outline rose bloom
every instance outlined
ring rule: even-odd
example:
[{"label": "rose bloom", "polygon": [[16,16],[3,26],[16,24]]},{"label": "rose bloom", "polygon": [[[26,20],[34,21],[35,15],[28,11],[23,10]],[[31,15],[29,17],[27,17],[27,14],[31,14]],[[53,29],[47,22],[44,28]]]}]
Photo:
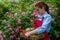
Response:
[{"label": "rose bloom", "polygon": [[50,6],[50,3],[46,4],[49,6]]},{"label": "rose bloom", "polygon": [[0,31],[0,36],[2,33],[2,31]]},{"label": "rose bloom", "polygon": [[12,24],[8,24],[7,27],[10,27],[11,25]]},{"label": "rose bloom", "polygon": [[14,29],[10,28],[8,29],[11,31]]},{"label": "rose bloom", "polygon": [[19,29],[18,28],[15,30],[16,34],[20,33],[19,32]]},{"label": "rose bloom", "polygon": [[10,39],[13,39],[15,37],[12,35],[11,34]]},{"label": "rose bloom", "polygon": [[6,22],[5,18],[3,21],[2,19],[2,22]]},{"label": "rose bloom", "polygon": [[22,12],[22,16],[24,17],[26,15],[25,12]]},{"label": "rose bloom", "polygon": [[1,40],[3,38],[1,34],[0,37]]}]

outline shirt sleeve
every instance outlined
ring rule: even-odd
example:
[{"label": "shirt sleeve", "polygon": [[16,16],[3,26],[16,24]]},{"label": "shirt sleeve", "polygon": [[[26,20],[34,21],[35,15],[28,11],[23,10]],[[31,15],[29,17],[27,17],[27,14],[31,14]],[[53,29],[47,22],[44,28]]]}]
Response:
[{"label": "shirt sleeve", "polygon": [[51,23],[51,19],[52,19],[49,15],[46,19],[45,17],[43,23],[41,27],[36,28],[36,32],[39,34],[45,32],[47,28],[49,23]]}]

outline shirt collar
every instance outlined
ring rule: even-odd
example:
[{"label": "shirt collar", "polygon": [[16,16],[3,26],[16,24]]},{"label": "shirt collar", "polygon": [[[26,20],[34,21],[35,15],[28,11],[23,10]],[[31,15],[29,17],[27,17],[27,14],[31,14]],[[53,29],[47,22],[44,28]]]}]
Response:
[{"label": "shirt collar", "polygon": [[48,13],[46,11],[43,16],[44,17],[46,17]]},{"label": "shirt collar", "polygon": [[46,11],[43,16],[39,15],[38,14],[38,18],[40,18],[44,17],[45,18],[46,17],[48,13]]}]

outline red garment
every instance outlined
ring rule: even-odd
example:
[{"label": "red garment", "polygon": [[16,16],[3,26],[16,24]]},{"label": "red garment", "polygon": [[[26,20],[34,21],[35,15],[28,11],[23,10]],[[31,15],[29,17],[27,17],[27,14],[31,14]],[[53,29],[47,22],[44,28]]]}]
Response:
[{"label": "red garment", "polygon": [[[32,26],[34,26],[34,28],[42,27],[42,25],[44,18],[41,19],[43,20],[40,20],[36,19],[36,23]],[[42,40],[49,40],[49,37],[47,32],[44,32],[45,36],[46,37]]]},{"label": "red garment", "polygon": [[41,27],[43,22],[43,19],[41,20],[36,19],[35,21],[36,21],[34,25],[33,24],[34,28],[36,28]]}]

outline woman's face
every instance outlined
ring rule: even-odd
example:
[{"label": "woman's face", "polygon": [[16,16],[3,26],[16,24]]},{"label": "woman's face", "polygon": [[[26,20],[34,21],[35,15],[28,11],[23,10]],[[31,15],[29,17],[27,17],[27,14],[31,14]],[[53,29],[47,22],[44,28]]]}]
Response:
[{"label": "woman's face", "polygon": [[37,10],[39,14],[43,14],[44,10],[44,8],[40,8],[36,7],[36,11]]}]

